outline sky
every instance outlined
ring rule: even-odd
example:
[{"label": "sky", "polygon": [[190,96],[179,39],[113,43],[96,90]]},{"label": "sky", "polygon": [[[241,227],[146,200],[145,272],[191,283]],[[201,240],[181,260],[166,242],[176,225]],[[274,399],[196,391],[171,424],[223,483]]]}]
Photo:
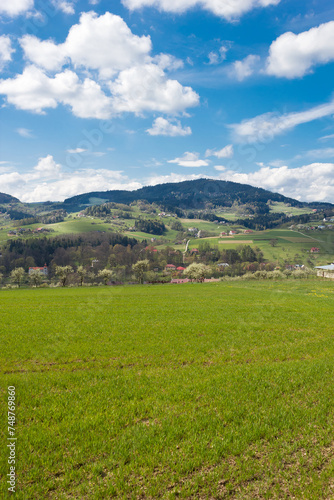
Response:
[{"label": "sky", "polygon": [[0,192],[10,194],[25,202],[60,201],[80,193],[118,189],[132,190],[148,185],[202,178],[228,180],[265,188],[302,201],[334,201],[334,6],[331,0],[0,0]]}]

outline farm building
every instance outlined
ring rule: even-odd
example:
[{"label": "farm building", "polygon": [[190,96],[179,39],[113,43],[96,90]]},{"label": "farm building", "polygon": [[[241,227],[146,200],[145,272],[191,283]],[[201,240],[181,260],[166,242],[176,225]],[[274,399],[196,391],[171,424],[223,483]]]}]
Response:
[{"label": "farm building", "polygon": [[332,279],[334,279],[334,263],[332,263],[332,264],[324,266],[318,266],[314,268],[317,270],[317,276]]},{"label": "farm building", "polygon": [[168,271],[174,271],[176,270],[176,266],[172,264],[168,264],[165,266],[165,270]]},{"label": "farm building", "polygon": [[46,265],[46,264],[42,267],[29,267],[28,273],[29,275],[33,273],[31,272],[37,271],[42,275],[48,276],[48,269]]}]

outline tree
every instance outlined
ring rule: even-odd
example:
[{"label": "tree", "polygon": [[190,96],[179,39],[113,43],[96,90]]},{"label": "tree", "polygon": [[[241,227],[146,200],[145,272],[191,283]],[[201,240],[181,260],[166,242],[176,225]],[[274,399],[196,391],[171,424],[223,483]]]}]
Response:
[{"label": "tree", "polygon": [[149,265],[149,263],[148,259],[144,259],[146,260],[141,260],[136,262],[132,267],[132,269],[135,275],[137,280],[142,284],[144,280],[144,274],[147,270]]},{"label": "tree", "polygon": [[0,271],[0,282],[1,284],[3,277],[3,275]]},{"label": "tree", "polygon": [[19,288],[25,275],[25,272],[23,268],[21,267],[17,268],[15,268],[15,269],[11,271],[10,277],[13,282],[18,284],[18,286]]},{"label": "tree", "polygon": [[208,267],[203,264],[199,263],[192,263],[192,264],[188,266],[186,270],[184,271],[184,275],[191,279],[198,281],[203,281],[205,276],[208,271]]},{"label": "tree", "polygon": [[59,277],[60,282],[63,287],[67,286],[66,285],[66,282],[69,275],[69,274],[73,273],[73,269],[72,266],[68,265],[66,266],[56,266],[55,273],[57,277]]},{"label": "tree", "polygon": [[42,277],[39,271],[37,270],[33,270],[29,275],[29,279],[32,284],[32,285],[36,287],[41,284],[42,278]]},{"label": "tree", "polygon": [[104,283],[104,285],[107,285],[108,281],[109,281],[112,279],[113,275],[114,274],[112,270],[107,269],[103,269],[98,272],[98,277],[100,277],[103,279]]},{"label": "tree", "polygon": [[77,273],[79,277],[80,281],[80,285],[83,286],[84,279],[87,274],[87,270],[81,265],[82,266],[78,266],[77,271]]},{"label": "tree", "polygon": [[272,247],[275,247],[277,245],[278,241],[278,239],[276,238],[272,239],[271,238],[270,242],[269,242]]}]

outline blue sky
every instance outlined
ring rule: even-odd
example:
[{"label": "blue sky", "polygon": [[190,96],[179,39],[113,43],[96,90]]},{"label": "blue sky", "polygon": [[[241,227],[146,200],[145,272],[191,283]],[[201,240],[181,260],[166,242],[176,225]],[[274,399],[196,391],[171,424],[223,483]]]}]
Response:
[{"label": "blue sky", "polygon": [[334,6],[330,0],[46,0],[0,0],[0,89],[1,111],[0,140],[0,190],[28,202],[58,200],[88,191],[114,189],[134,189],[147,185],[207,177],[252,184],[305,201],[334,201]]}]

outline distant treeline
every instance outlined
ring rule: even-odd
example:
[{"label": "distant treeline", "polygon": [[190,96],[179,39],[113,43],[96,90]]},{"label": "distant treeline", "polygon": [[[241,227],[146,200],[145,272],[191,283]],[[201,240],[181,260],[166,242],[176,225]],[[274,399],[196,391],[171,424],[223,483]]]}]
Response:
[{"label": "distant treeline", "polygon": [[[2,250],[2,257],[0,261],[0,271],[6,273],[15,268],[21,266],[25,268],[37,266],[42,266],[46,263],[48,266],[53,263],[60,265],[66,265],[76,261],[83,262],[88,262],[95,257],[99,258],[99,253],[103,254],[109,251],[110,247],[125,247],[131,249],[137,244],[137,240],[117,233],[103,233],[95,232],[76,235],[59,236],[51,238],[35,238],[8,240]],[[98,251],[101,247],[103,251]]]}]

